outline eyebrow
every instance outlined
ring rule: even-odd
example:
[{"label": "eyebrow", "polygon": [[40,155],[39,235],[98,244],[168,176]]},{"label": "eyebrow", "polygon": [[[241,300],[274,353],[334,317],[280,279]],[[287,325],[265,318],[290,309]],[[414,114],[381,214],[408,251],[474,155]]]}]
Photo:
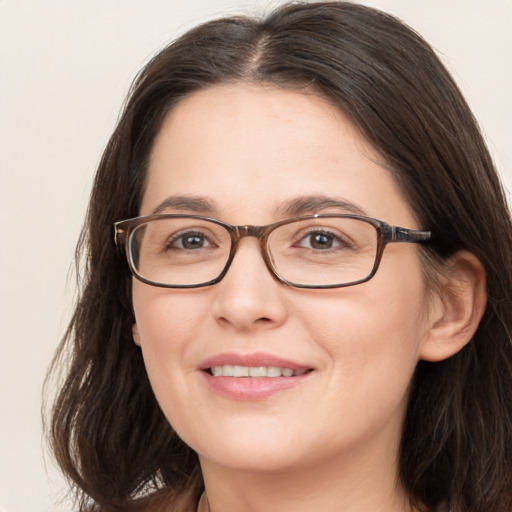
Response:
[{"label": "eyebrow", "polygon": [[152,214],[159,214],[170,210],[179,211],[183,211],[193,213],[211,214],[219,209],[217,203],[213,200],[209,198],[201,196],[177,195],[171,195],[163,201],[153,210]]},{"label": "eyebrow", "polygon": [[368,215],[362,209],[355,204],[347,200],[321,195],[311,195],[309,196],[302,196],[284,202],[276,207],[276,213],[281,217],[293,217],[307,214],[318,213],[325,210],[334,210],[339,213],[350,213],[358,215]]},{"label": "eyebrow", "polygon": [[[318,213],[326,210],[333,211],[340,213],[351,213],[359,215],[367,215],[364,211],[355,204],[347,200],[321,195],[309,195],[307,196],[301,196],[279,203],[275,209],[275,213],[278,218],[294,217],[309,214]],[[174,211],[204,214],[212,215],[220,210],[218,203],[210,198],[202,196],[180,195],[179,194],[170,196],[163,201],[153,210],[152,214],[160,214],[170,211]]]}]

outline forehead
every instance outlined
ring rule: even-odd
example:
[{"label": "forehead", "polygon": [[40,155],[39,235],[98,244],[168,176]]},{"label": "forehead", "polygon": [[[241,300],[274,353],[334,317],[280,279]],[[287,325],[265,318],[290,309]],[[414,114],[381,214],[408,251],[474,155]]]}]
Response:
[{"label": "forehead", "polygon": [[279,203],[310,195],[340,198],[354,203],[356,207],[373,216],[390,216],[392,208],[378,208],[377,197],[382,197],[382,205],[393,203],[408,214],[408,208],[391,174],[385,168],[381,158],[340,111],[324,99],[309,91],[293,91],[270,86],[238,85],[222,85],[199,91],[182,100],[166,117],[152,150],[141,214],[148,214],[167,197],[176,194],[211,198],[220,209],[219,215],[252,218],[224,219],[233,222],[263,222],[261,217],[268,216],[264,222],[271,221],[269,212],[279,209]]}]

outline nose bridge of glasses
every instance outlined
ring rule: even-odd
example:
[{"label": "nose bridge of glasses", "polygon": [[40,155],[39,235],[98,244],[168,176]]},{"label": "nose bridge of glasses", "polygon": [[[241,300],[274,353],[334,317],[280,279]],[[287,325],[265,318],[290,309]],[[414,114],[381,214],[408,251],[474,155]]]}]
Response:
[{"label": "nose bridge of glasses", "polygon": [[247,237],[254,237],[260,240],[264,235],[264,227],[260,226],[248,225],[243,225],[235,227],[236,231],[237,237],[239,239]]},{"label": "nose bridge of glasses", "polygon": [[267,237],[268,231],[268,226],[241,225],[239,226],[234,226],[234,230],[235,236],[233,241],[233,245],[231,253],[231,257],[233,258],[238,249],[238,246],[242,238],[256,238],[256,241],[259,243],[262,256],[268,268],[269,265],[268,258],[266,252],[265,245],[265,241]]},{"label": "nose bridge of glasses", "polygon": [[231,249],[235,252],[241,240],[241,239],[250,237],[251,238],[256,238],[260,245],[263,254],[265,253],[264,242],[267,232],[267,226],[243,225],[234,226],[234,235],[233,246],[235,246]]}]

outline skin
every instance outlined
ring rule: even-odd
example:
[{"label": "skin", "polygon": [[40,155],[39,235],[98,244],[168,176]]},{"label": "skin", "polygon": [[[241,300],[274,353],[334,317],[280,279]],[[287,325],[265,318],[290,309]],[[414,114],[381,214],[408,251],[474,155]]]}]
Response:
[{"label": "skin", "polygon": [[[415,244],[389,244],[375,278],[362,285],[330,290],[301,290],[282,285],[267,271],[256,239],[244,238],[227,276],[215,286],[188,290],[169,290],[133,281],[134,339],[141,347],[151,383],[162,410],[182,439],[198,452],[212,512],[235,510],[254,511],[408,511],[404,492],[397,483],[397,453],[411,378],[419,358],[441,359],[455,353],[467,340],[465,335],[455,339],[444,320],[448,308],[459,321],[464,307],[447,308],[447,302],[428,294]],[[258,85],[218,86],[195,93],[179,103],[167,117],[153,148],[140,215],[162,210],[161,204],[177,194],[208,199],[210,210],[168,207],[164,212],[205,214],[232,224],[268,224],[288,217],[279,209],[285,202],[312,195],[345,200],[370,216],[394,225],[419,229],[411,210],[381,159],[340,112],[315,94]],[[227,352],[246,355],[262,352],[290,360],[313,369],[300,384],[260,400],[236,400],[216,393],[206,383],[200,365],[206,358]],[[344,211],[322,207],[302,214]]]}]

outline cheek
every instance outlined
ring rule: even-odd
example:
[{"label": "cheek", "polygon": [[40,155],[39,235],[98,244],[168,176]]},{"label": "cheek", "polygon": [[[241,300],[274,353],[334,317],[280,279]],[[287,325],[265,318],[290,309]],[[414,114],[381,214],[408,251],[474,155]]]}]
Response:
[{"label": "cheek", "polygon": [[[159,402],[163,399],[172,401],[174,396],[179,397],[185,385],[185,379],[188,372],[194,371],[194,367],[189,361],[193,360],[193,351],[195,347],[193,340],[201,330],[204,324],[206,308],[201,306],[203,302],[196,299],[193,293],[171,293],[167,290],[147,286],[143,284],[133,283],[133,302],[138,333],[142,352],[147,372],[156,396]],[[177,393],[168,393],[172,389]]]},{"label": "cheek", "polygon": [[407,389],[418,360],[420,347],[428,335],[428,309],[427,292],[417,263],[413,260],[409,269],[406,263],[403,268],[387,273],[385,265],[370,282],[365,284],[305,298],[302,309],[295,314],[303,321],[302,327],[316,343],[322,347],[334,369],[334,374],[346,384],[340,389],[358,390],[364,394],[396,391],[398,395]]},{"label": "cheek", "polygon": [[177,348],[188,339],[193,337],[203,320],[206,309],[201,305],[205,302],[196,299],[194,291],[178,292],[148,286],[134,281],[133,288],[133,304],[137,326],[140,334],[142,345],[152,346],[156,348],[173,350]]}]

